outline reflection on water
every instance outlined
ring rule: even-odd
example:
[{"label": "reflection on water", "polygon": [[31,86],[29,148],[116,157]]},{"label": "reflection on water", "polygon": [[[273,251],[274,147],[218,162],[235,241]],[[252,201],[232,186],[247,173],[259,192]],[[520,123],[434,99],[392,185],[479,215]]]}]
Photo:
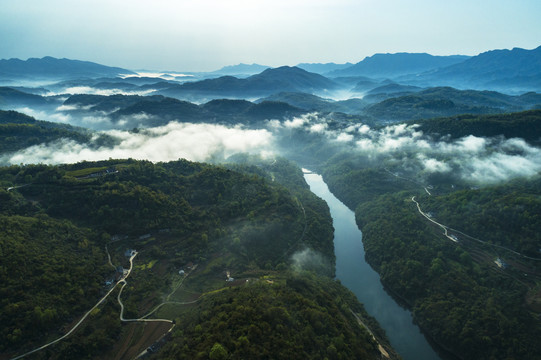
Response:
[{"label": "reflection on water", "polygon": [[305,178],[313,193],[325,200],[329,206],[335,230],[334,237],[334,243],[336,258],[336,278],[354,293],[370,315],[376,319],[385,331],[394,349],[406,360],[435,360],[440,358],[428,343],[418,327],[412,321],[411,313],[397,304],[384,290],[379,276],[364,260],[364,250],[361,239],[363,235],[356,225],[354,213],[336,198],[330,191],[320,175],[305,172]]}]

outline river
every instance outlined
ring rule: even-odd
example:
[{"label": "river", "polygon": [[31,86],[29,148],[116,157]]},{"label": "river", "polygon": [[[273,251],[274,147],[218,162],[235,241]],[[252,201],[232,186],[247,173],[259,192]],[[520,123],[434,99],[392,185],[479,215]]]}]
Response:
[{"label": "river", "polygon": [[334,244],[336,259],[336,278],[356,295],[358,299],[364,306],[367,312],[376,319],[385,331],[392,346],[405,360],[437,360],[441,359],[432,348],[420,330],[418,326],[413,323],[411,312],[398,305],[390,295],[384,290],[379,276],[364,260],[365,255],[362,241],[362,234],[357,226],[354,213],[335,197],[330,191],[320,175],[305,173],[305,179],[309,185],[312,192],[326,201],[329,207],[335,229],[334,238]]}]

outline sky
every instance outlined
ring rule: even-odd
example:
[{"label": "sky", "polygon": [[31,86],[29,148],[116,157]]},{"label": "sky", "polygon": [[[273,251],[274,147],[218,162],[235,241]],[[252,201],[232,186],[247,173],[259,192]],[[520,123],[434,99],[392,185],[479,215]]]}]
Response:
[{"label": "sky", "polygon": [[0,15],[0,59],[41,57],[46,56],[92,61],[106,65],[124,67],[132,70],[209,71],[240,63],[255,63],[270,66],[295,65],[302,62],[316,63],[334,62],[338,63],[357,62],[376,53],[424,52],[436,55],[450,55],[455,54],[476,55],[487,50],[519,48],[532,49],[541,45],[541,0],[452,0],[164,0],[2,0]]}]

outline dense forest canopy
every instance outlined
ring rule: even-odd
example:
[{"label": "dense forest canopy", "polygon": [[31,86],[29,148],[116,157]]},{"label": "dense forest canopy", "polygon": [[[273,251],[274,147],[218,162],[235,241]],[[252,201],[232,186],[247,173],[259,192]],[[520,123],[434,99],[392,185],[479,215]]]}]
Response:
[{"label": "dense forest canopy", "polygon": [[[541,327],[539,322],[541,270],[541,240],[538,230],[541,220],[539,175],[491,185],[471,186],[457,179],[424,178],[412,170],[395,165],[391,171],[382,164],[378,166],[357,160],[353,152],[333,157],[324,167],[323,175],[331,190],[349,206],[356,209],[357,222],[362,230],[367,260],[380,274],[384,284],[411,307],[417,322],[432,339],[451,352],[464,359],[515,358],[538,359],[541,353],[537,340],[541,334]],[[520,122],[533,114],[519,114],[516,119]],[[537,140],[539,132],[530,132],[529,139]],[[437,126],[426,120],[422,127]],[[462,128],[457,118],[455,128]],[[479,123],[490,119],[482,118]]]},{"label": "dense forest canopy", "polygon": [[[286,354],[316,356],[379,358],[378,346],[355,316],[361,316],[384,344],[385,335],[364,311],[353,295],[330,278],[334,273],[333,231],[327,205],[310,192],[299,169],[284,159],[268,161],[242,155],[226,166],[215,166],[183,160],[154,164],[147,161],[113,160],[56,166],[37,165],[13,166],[0,169],[1,224],[1,253],[7,260],[1,266],[2,322],[2,353],[14,355],[29,350],[61,336],[111,288],[119,278],[114,266],[132,269],[125,254],[126,249],[137,249],[134,269],[122,294],[125,318],[139,318],[154,308],[156,315],[185,325],[176,327],[166,351],[190,357],[208,357],[218,343],[229,354],[242,357],[259,353],[262,358],[287,358]],[[108,357],[120,350],[128,358],[135,351],[142,351],[158,339],[145,324],[120,327],[119,308],[111,295],[69,338],[33,356],[39,358]],[[250,318],[236,319],[227,306],[233,298],[239,316],[257,313],[263,318],[254,329],[248,329]],[[323,261],[298,263],[291,267],[296,252],[304,252]],[[287,332],[274,328],[281,316],[286,316],[294,327]],[[197,346],[186,352],[182,333],[193,333]],[[225,322],[231,331],[230,338],[221,336]],[[262,337],[272,339],[274,346],[260,341]],[[118,345],[132,342],[136,344],[119,350]],[[225,315],[210,318],[209,313]]]},{"label": "dense forest canopy", "polygon": [[[354,212],[362,232],[367,261],[377,270],[387,290],[412,311],[416,323],[436,345],[459,359],[541,359],[541,266],[541,94],[518,92],[538,88],[538,50],[493,51],[470,58],[455,58],[456,65],[420,74],[383,72],[382,59],[395,71],[410,54],[382,54],[365,60],[374,65],[371,75],[357,70],[368,64],[361,62],[332,79],[294,67],[282,67],[237,77],[205,74],[117,77],[119,68],[98,78],[67,78],[38,86],[0,87],[0,115],[0,165],[0,208],[0,357],[12,358],[45,344],[50,345],[31,356],[38,359],[108,358],[131,359],[142,353],[151,358],[269,359],[280,358],[335,359],[397,357],[385,338],[385,334],[351,294],[336,281],[332,223],[327,205],[311,193],[299,168],[281,155],[322,174],[332,192]],[[96,67],[92,64],[47,58],[28,62]],[[174,159],[181,157],[222,164],[216,165]],[[367,78],[379,72],[386,78]]]}]

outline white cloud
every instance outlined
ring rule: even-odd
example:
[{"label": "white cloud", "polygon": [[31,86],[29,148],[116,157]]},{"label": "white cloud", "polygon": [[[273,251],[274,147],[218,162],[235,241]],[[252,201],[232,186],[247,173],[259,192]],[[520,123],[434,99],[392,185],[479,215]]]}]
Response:
[{"label": "white cloud", "polygon": [[43,144],[30,147],[11,155],[2,157],[2,163],[16,164],[23,163],[45,163],[49,164],[70,163],[86,160],[98,160],[112,158],[125,158],[146,159],[152,161],[168,161],[183,158],[195,161],[206,161],[214,157],[227,157],[235,153],[242,152],[258,153],[263,152],[267,154],[272,151],[272,134],[266,130],[248,130],[241,127],[226,127],[221,125],[180,123],[172,122],[165,126],[140,131],[139,133],[131,133],[126,131],[114,130],[104,132],[120,140],[119,144],[113,148],[103,148],[93,149],[66,139],[47,145]]},{"label": "white cloud", "polygon": [[354,136],[350,134],[345,133],[341,133],[336,137],[336,141],[341,142],[349,142],[353,140],[354,138]]},{"label": "white cloud", "polygon": [[102,89],[86,86],[77,86],[73,87],[69,87],[65,88],[60,91],[50,92],[46,95],[52,96],[57,95],[68,94],[72,95],[79,94],[104,95],[102,96],[121,95],[138,95],[142,96],[151,94],[151,93],[155,92],[155,89],[138,90],[129,91],[121,89]]},{"label": "white cloud", "polygon": [[325,132],[328,127],[328,125],[323,123],[319,123],[317,124],[311,125],[309,129],[311,133],[312,132],[317,133],[321,133]]}]

